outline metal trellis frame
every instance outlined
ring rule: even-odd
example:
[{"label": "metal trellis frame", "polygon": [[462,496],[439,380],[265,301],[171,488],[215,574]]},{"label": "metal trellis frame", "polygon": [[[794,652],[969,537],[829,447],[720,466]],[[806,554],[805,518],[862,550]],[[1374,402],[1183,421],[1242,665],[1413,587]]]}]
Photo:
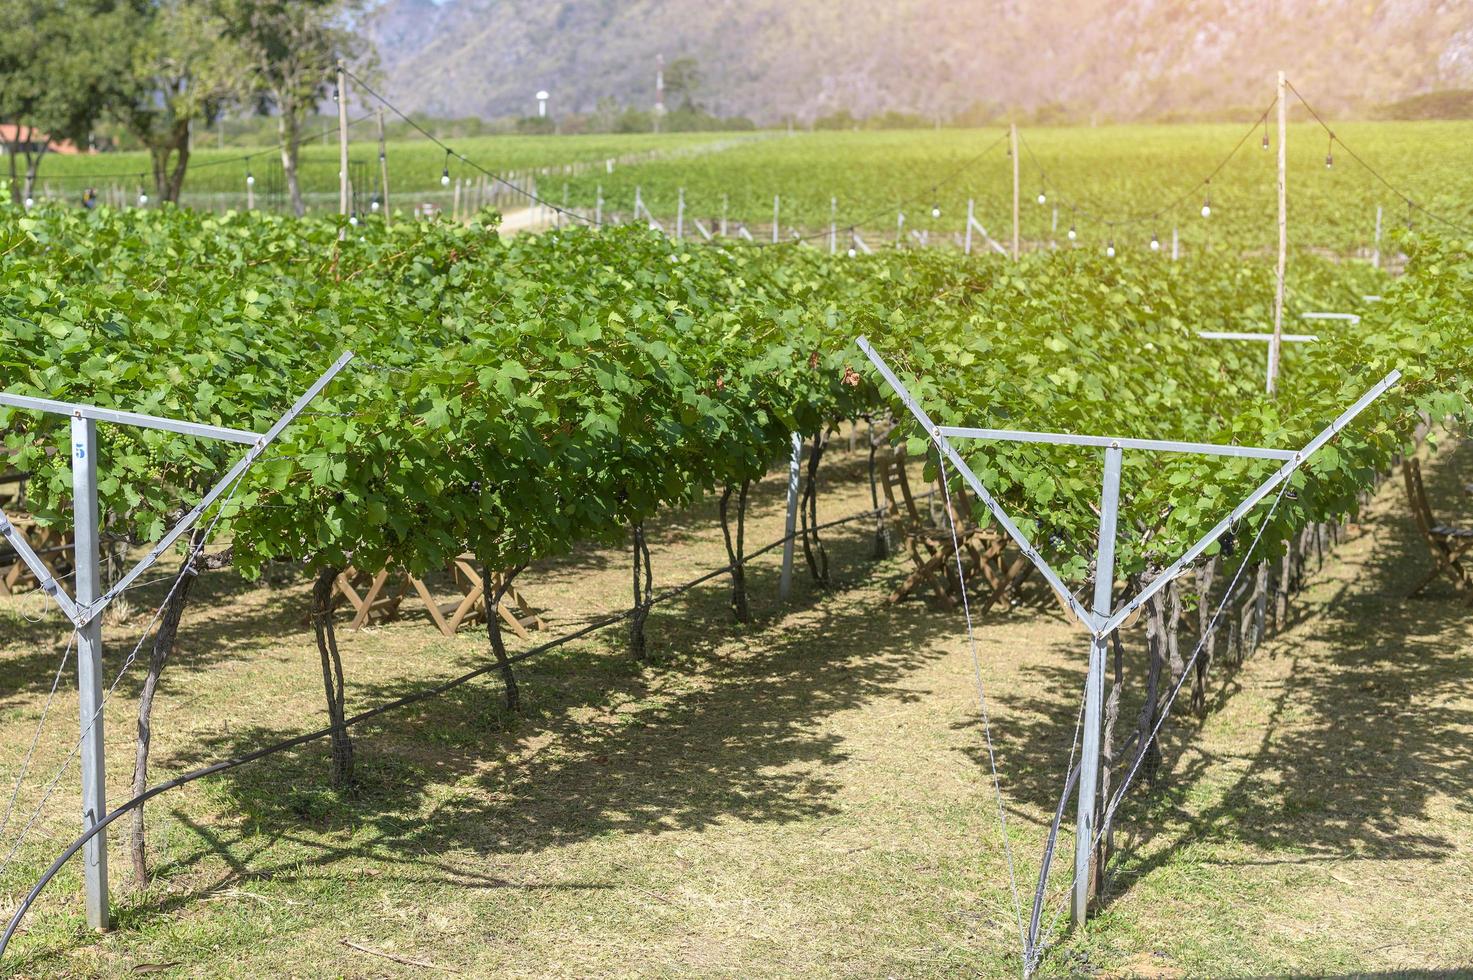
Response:
[{"label": "metal trellis frame", "polygon": [[[350,350],[339,357],[265,434],[96,406],[0,392],[0,405],[70,417],[75,553],[75,595],[69,595],[1,510],[0,531],[73,625],[76,632],[81,738],[83,825],[86,831],[106,814],[103,733],[102,648],[102,613],[230,488],[277,437],[355,356]],[[246,453],[185,516],[180,519],[141,560],[108,591],[100,595],[100,517],[98,499],[96,423],[100,421],[250,445]],[[99,833],[88,841],[84,854],[85,907],[88,926],[96,930],[109,927],[106,835]]]},{"label": "metal trellis frame", "polygon": [[[1085,696],[1084,727],[1076,828],[1074,893],[1071,907],[1074,924],[1083,925],[1088,907],[1092,842],[1094,838],[1107,646],[1109,635],[1204,552],[1224,532],[1301,467],[1319,449],[1400,378],[1400,372],[1393,370],[1299,450],[1146,439],[936,425],[866,338],[859,337],[858,346],[947,459],[1091,636]],[[1168,452],[1281,461],[1282,465],[1217,524],[1136,595],[1112,611],[1116,537],[1122,457],[1125,450]],[[1054,444],[1104,450],[1104,462],[1092,607],[1084,608],[952,445],[952,438]]]}]

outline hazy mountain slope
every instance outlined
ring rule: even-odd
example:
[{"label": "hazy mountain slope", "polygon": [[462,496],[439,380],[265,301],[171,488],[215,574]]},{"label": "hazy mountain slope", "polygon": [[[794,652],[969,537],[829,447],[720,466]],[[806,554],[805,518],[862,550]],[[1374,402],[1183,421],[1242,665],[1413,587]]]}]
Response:
[{"label": "hazy mountain slope", "polygon": [[1424,0],[830,0],[451,0],[385,0],[372,21],[391,96],[409,108],[440,114],[497,116],[530,113],[537,88],[552,90],[555,110],[590,111],[601,97],[647,106],[652,102],[655,56],[698,58],[708,79],[703,101],[718,113],[745,113],[767,122],[791,113],[804,120],[845,107],[859,115],[890,109],[948,116],[976,103],[1029,108],[1056,102],[1112,118],[1152,117],[1173,112],[1268,103],[1274,69],[1286,67],[1307,96],[1331,108],[1381,102],[1441,87],[1473,85],[1473,3]]}]

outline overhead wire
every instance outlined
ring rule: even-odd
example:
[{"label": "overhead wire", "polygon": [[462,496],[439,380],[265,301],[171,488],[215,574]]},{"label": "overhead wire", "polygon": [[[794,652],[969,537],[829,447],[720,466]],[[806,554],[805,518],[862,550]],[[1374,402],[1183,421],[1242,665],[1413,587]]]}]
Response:
[{"label": "overhead wire", "polygon": [[1108,228],[1112,228],[1158,220],[1183,205],[1204,187],[1210,188],[1212,182],[1226,167],[1258,129],[1261,124],[1265,124],[1269,114],[1277,103],[1277,96],[1255,119],[1242,136],[1209,173],[1163,205],[1152,211],[1111,215],[1100,213],[1092,208],[1081,206],[1081,199],[1072,199],[1053,181],[1021,131],[1019,141],[1037,170],[1042,184],[1056,194],[1061,204],[1069,208],[1073,214],[1081,215]]},{"label": "overhead wire", "polygon": [[[1362,157],[1335,132],[1317,110],[1287,78],[1285,84],[1329,137],[1332,147],[1336,144],[1359,165],[1392,193],[1402,200],[1410,209],[1414,209],[1446,225],[1463,234],[1473,235],[1473,228],[1431,210],[1396,185]],[[1331,159],[1331,154],[1327,154],[1327,165]]]}]

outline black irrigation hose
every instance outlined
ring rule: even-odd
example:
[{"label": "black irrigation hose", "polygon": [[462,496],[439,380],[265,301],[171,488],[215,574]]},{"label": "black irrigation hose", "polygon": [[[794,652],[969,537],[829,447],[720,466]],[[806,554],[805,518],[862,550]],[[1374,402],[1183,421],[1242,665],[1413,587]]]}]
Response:
[{"label": "black irrigation hose", "polygon": [[[115,808],[80,836],[58,856],[33,886],[13,915],[0,939],[0,955],[2,959],[21,921],[45,887],[67,862],[89,841],[117,819],[162,793],[202,778],[231,770],[257,760],[331,735],[338,726],[329,726],[188,772],[151,788]],[[394,710],[436,697],[481,676],[535,656],[627,619],[636,611],[631,609],[605,617],[572,632],[507,658],[503,663],[490,663],[426,690],[402,697],[345,719],[340,727],[345,729]],[[663,592],[651,601],[651,606],[671,599],[796,539],[800,532],[796,530],[735,562]],[[812,530],[816,531],[877,516],[883,509],[872,509],[815,526]]]}]

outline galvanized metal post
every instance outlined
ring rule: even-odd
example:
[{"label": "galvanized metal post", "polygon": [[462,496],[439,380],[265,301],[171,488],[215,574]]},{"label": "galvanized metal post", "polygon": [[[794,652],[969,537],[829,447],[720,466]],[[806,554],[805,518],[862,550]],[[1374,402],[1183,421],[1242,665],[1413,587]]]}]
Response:
[{"label": "galvanized metal post", "polygon": [[800,469],[803,441],[803,437],[797,433],[793,433],[787,494],[787,507],[785,525],[785,537],[779,587],[779,599],[785,602],[790,595],[795,544],[794,534],[796,530],[799,500]]},{"label": "galvanized metal post", "polygon": [[975,222],[974,213],[974,200],[969,198],[968,202],[967,217],[964,246],[964,254],[971,255],[972,247],[973,226]]},{"label": "galvanized metal post", "polygon": [[776,244],[779,239],[780,207],[780,196],[775,194],[773,206],[772,243]]},{"label": "galvanized metal post", "polygon": [[603,223],[603,218],[602,214],[604,201],[603,199],[602,184],[597,184],[596,189],[595,216],[594,223],[595,227],[601,227]]},{"label": "galvanized metal post", "polygon": [[729,196],[723,193],[722,202],[722,209],[720,227],[720,233],[722,237],[727,237],[728,233],[728,216]]},{"label": "galvanized metal post", "polygon": [[[101,617],[87,610],[102,592],[100,577],[100,520],[97,491],[96,420],[73,415],[71,422],[71,463],[72,467],[75,551],[75,603],[87,620],[77,628],[77,662],[81,737],[80,750],[83,830],[88,830],[107,813],[105,786]],[[83,847],[86,918],[89,928],[103,930],[110,926],[106,839],[106,832],[97,834]]]},{"label": "galvanized metal post", "polygon": [[[1081,927],[1086,919],[1091,883],[1090,872],[1096,823],[1096,797],[1101,748],[1105,663],[1109,635],[1100,635],[1091,640],[1087,675],[1075,850],[1075,880],[1072,913],[1074,923]],[[1092,611],[1098,623],[1111,615],[1121,466],[1123,451],[1118,445],[1106,448]]]}]

